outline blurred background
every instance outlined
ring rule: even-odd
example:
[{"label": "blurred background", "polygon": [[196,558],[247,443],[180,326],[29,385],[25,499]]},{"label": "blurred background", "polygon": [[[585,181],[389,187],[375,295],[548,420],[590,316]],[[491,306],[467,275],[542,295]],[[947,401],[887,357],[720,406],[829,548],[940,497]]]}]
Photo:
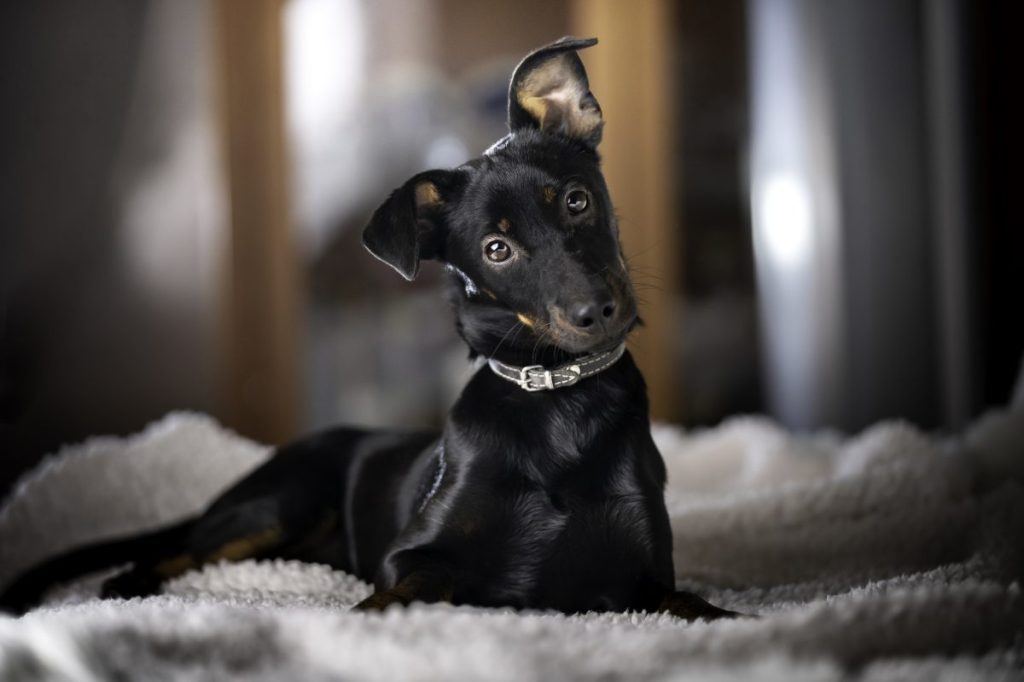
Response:
[{"label": "blurred background", "polygon": [[878,419],[900,417],[930,429],[956,430],[985,408],[1007,402],[1021,361],[1024,229],[1010,202],[1023,116],[1015,97],[1021,59],[1013,3],[942,0],[643,0],[524,0],[502,3],[473,0],[21,0],[0,8],[0,146],[0,492],[49,451],[93,434],[130,434],[172,409],[206,411],[246,436],[273,443],[337,422],[379,425],[438,425],[468,372],[466,351],[453,332],[436,266],[409,285],[363,252],[358,235],[371,211],[395,187],[421,169],[458,165],[504,134],[507,79],[525,52],[566,34],[600,37],[600,45],[581,54],[608,123],[601,151],[648,324],[630,341],[649,382],[655,418],[692,426],[711,425],[736,413],[766,413],[792,428],[857,430]]}]

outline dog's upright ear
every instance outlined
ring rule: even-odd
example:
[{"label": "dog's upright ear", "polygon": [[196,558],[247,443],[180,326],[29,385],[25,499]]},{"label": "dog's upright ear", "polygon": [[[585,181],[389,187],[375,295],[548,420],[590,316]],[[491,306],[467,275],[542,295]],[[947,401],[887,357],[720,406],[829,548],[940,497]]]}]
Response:
[{"label": "dog's upright ear", "polygon": [[457,170],[430,170],[416,175],[395,191],[374,213],[362,236],[363,244],[372,255],[393,268],[410,282],[416,277],[421,259],[433,259],[442,257],[446,217],[449,203],[456,201],[465,183],[464,174]]},{"label": "dog's upright ear", "polygon": [[565,37],[528,55],[517,67],[511,80],[508,99],[508,120],[510,133],[525,128],[556,132],[583,141],[596,148],[601,139],[603,123],[601,108],[589,89],[588,78],[577,51],[594,45],[598,42],[596,38],[580,39]]}]

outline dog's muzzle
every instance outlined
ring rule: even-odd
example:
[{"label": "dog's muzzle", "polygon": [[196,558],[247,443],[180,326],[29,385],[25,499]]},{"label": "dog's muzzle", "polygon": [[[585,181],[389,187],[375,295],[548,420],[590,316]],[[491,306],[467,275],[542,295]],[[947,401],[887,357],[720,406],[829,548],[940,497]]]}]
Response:
[{"label": "dog's muzzle", "polygon": [[494,359],[487,360],[489,367],[498,376],[517,385],[524,390],[530,392],[562,388],[574,385],[583,379],[599,373],[615,364],[625,352],[625,341],[612,350],[582,356],[571,362],[549,369],[541,365],[531,365],[520,367],[507,364]]}]

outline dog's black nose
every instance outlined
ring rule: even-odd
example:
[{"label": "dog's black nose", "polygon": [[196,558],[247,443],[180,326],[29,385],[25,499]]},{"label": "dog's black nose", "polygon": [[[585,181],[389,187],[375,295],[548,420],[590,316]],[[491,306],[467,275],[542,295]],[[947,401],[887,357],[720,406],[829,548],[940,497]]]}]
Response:
[{"label": "dog's black nose", "polygon": [[576,305],[572,310],[570,320],[576,327],[592,331],[596,329],[603,329],[606,323],[613,317],[616,307],[614,301],[609,298],[600,298]]}]

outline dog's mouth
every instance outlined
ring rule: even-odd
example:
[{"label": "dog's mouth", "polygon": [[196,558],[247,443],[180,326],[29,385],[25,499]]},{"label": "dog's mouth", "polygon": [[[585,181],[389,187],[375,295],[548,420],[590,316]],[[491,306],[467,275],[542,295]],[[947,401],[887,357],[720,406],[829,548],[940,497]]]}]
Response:
[{"label": "dog's mouth", "polygon": [[606,342],[594,345],[585,352],[589,354],[597,354],[611,351],[615,349],[620,345],[625,342],[628,336],[628,332],[622,334],[622,335]]},{"label": "dog's mouth", "polygon": [[628,311],[624,314],[617,315],[615,319],[598,329],[590,330],[582,330],[570,323],[561,309],[553,306],[548,309],[549,316],[548,335],[555,346],[566,352],[574,354],[593,354],[613,350],[626,340],[628,336],[640,323],[634,304],[630,304]]},{"label": "dog's mouth", "polygon": [[570,337],[563,337],[555,336],[554,340],[556,346],[567,353],[583,355],[586,354],[597,354],[613,350],[626,341],[629,333],[625,331],[617,335],[607,337],[597,341],[582,340]]}]

